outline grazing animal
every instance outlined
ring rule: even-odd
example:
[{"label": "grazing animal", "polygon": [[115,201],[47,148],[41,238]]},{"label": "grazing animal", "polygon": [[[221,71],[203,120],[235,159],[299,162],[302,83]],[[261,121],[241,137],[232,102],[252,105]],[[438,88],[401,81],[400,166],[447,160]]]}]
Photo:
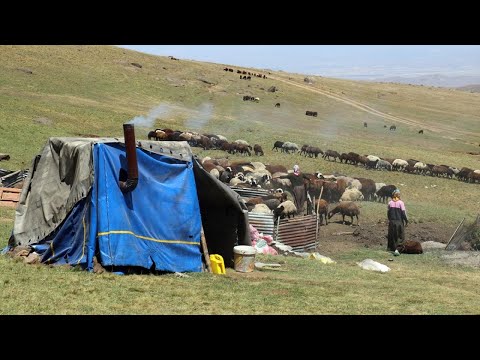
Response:
[{"label": "grazing animal", "polygon": [[394,125],[390,126],[390,131],[396,131],[396,127],[397,126]]},{"label": "grazing animal", "polygon": [[368,125],[367,122],[365,122],[363,123],[365,128],[367,128]]},{"label": "grazing animal", "polygon": [[326,160],[328,160],[332,157],[336,163],[336,158],[340,158],[340,154],[336,151],[332,150],[326,150],[323,155],[322,158]]},{"label": "grazing animal", "polygon": [[295,205],[292,201],[288,200],[283,202],[273,211],[276,221],[278,217],[283,218],[287,217],[290,218],[290,216],[295,217],[296,212],[297,214],[297,209]]},{"label": "grazing animal", "polygon": [[282,152],[290,153],[290,151],[293,153],[300,152],[300,149],[297,144],[290,142],[284,142],[284,144],[282,146]]},{"label": "grazing animal", "polygon": [[393,191],[396,190],[396,186],[394,185],[386,185],[382,187],[376,192],[376,194],[378,199],[383,203],[387,201],[390,196],[391,199],[393,195]]},{"label": "grazing animal", "polygon": [[282,147],[284,143],[285,142],[279,141],[275,141],[274,146],[273,145],[272,151],[274,150],[278,151],[278,149],[282,149]]},{"label": "grazing animal", "polygon": [[377,162],[376,167],[378,169],[385,169],[391,171],[392,169],[392,165],[387,161],[381,159]]},{"label": "grazing animal", "polygon": [[353,187],[351,188],[347,188],[343,193],[340,199],[340,202],[349,201],[359,201],[364,199],[364,196],[361,191]]},{"label": "grazing animal", "polygon": [[319,223],[321,225],[323,221],[323,217],[325,220],[325,225],[328,225],[328,218],[327,220],[328,212],[328,208],[329,204],[326,200],[322,199],[318,199],[314,211],[317,212],[317,209],[318,207]]},{"label": "grazing animal", "polygon": [[425,132],[422,130],[421,130],[417,133],[422,134]]},{"label": "grazing animal", "polygon": [[281,165],[265,165],[266,170],[268,170],[272,175],[278,172],[285,173],[285,174],[287,173],[287,169],[285,166]]},{"label": "grazing animal", "polygon": [[312,116],[317,117],[318,113],[315,111],[306,111],[306,115],[308,116]]},{"label": "grazing animal", "polygon": [[276,103],[275,106],[276,107],[280,108],[278,107],[280,107],[280,103]]},{"label": "grazing animal", "polygon": [[262,148],[259,144],[255,144],[254,147],[254,152],[256,156],[263,156],[264,154],[264,152]]},{"label": "grazing animal", "polygon": [[353,202],[342,202],[333,209],[328,213],[328,219],[329,219],[334,215],[338,213],[342,214],[342,223],[345,224],[345,215],[350,216],[351,218],[351,225],[353,225],[353,217],[355,216],[357,219],[357,227],[359,223],[359,220],[358,216],[360,213],[360,211],[357,205]]}]

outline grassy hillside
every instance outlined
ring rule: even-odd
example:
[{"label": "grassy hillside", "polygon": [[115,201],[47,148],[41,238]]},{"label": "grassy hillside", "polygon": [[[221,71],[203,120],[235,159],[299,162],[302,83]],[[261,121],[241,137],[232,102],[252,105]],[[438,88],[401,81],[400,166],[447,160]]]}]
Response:
[{"label": "grassy hillside", "polygon": [[[359,153],[406,159],[412,158],[431,163],[480,168],[480,157],[466,153],[480,151],[480,95],[446,89],[396,84],[386,84],[313,77],[313,84],[304,83],[305,75],[252,69],[267,75],[267,79],[253,77],[251,81],[240,80],[238,74],[223,71],[224,65],[158,57],[110,46],[0,46],[0,129],[4,135],[0,139],[0,152],[11,154],[11,160],[2,162],[1,167],[9,169],[26,168],[50,136],[122,136],[122,124],[137,116],[148,114],[152,108],[160,106],[160,114],[148,128],[136,127],[137,138],[146,138],[146,134],[152,127],[167,127],[223,134],[232,140],[240,138],[262,145],[266,151],[263,161],[291,166],[298,162],[304,171],[340,172],[348,175],[369,177],[378,182],[392,183],[413,190],[404,192],[404,198],[418,208],[418,216],[455,222],[461,214],[469,216],[478,209],[478,202],[466,200],[480,194],[478,186],[450,180],[395,173],[375,172],[319,159],[307,159],[299,155],[280,155],[269,150],[276,139],[328,148],[343,152],[354,151]],[[241,101],[244,94],[261,97],[259,103]],[[223,152],[194,150],[201,155],[224,156]],[[305,110],[318,111],[318,118],[305,116]],[[397,132],[391,132],[383,126],[397,125]],[[274,85],[280,90],[272,94],[266,90]],[[282,103],[280,108],[273,107],[276,102]],[[425,130],[423,135],[418,134],[419,129]],[[365,120],[369,128],[362,127]],[[434,191],[430,185],[437,185]]]},{"label": "grassy hillside", "polygon": [[[364,82],[314,77],[311,85],[303,81],[306,75],[251,69],[267,75],[267,79],[240,80],[238,74],[223,71],[225,65],[182,60],[147,55],[111,46],[0,46],[0,153],[11,154],[11,160],[0,162],[0,168],[11,169],[27,168],[50,136],[123,136],[122,124],[140,115],[145,116],[155,107],[158,114],[147,127],[136,126],[136,138],[145,139],[148,131],[158,127],[222,134],[233,140],[240,138],[263,145],[265,156],[250,159],[292,167],[297,162],[304,171],[337,172],[397,185],[401,190],[412,222],[437,224],[452,230],[463,217],[470,219],[480,211],[480,186],[457,181],[392,172],[368,171],[359,167],[300,156],[271,152],[273,141],[280,140],[319,146],[323,150],[330,149],[404,159],[413,158],[430,163],[480,169],[480,156],[471,154],[480,152],[480,94],[432,87]],[[232,273],[224,278],[198,274],[189,279],[177,279],[173,277],[116,277],[110,274],[96,278],[69,270],[27,266],[4,258],[0,258],[0,299],[3,305],[1,313],[387,313],[480,313],[478,290],[469,285],[478,283],[478,274],[464,268],[447,268],[433,255],[420,258],[402,257],[392,266],[400,272],[379,278],[356,267],[353,262],[369,257],[386,260],[384,248],[356,250],[337,254],[338,266],[327,270],[311,262],[307,264],[297,259],[285,260],[289,273],[244,278],[241,282],[238,274]],[[385,204],[363,202],[361,220],[367,227],[385,218]],[[14,210],[0,207],[0,248],[6,245],[13,224]],[[226,153],[193,148],[196,154],[223,157]],[[243,95],[259,96],[259,103],[241,101]],[[305,110],[318,111],[318,118],[305,116]],[[280,90],[272,94],[266,90],[274,85]],[[387,130],[392,123],[398,127],[396,133]],[[190,299],[189,303],[175,301],[181,297]],[[278,293],[270,294],[269,288],[276,288]],[[168,296],[158,300],[167,288]],[[240,293],[245,293],[245,298],[237,301]],[[422,281],[408,280],[424,276]],[[182,285],[188,281],[188,290]]]}]

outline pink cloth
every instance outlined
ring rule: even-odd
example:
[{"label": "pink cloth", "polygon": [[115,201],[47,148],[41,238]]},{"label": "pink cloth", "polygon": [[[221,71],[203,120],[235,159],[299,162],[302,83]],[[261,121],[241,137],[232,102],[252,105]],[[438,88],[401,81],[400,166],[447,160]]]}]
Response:
[{"label": "pink cloth", "polygon": [[406,210],[404,203],[402,200],[398,200],[396,201],[390,200],[389,204],[388,202],[388,207],[391,208],[399,208],[404,211]]}]

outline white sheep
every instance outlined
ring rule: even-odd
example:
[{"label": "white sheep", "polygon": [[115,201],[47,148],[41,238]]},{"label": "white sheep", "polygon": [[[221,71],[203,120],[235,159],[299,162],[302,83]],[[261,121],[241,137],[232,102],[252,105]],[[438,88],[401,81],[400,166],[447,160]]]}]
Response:
[{"label": "white sheep", "polygon": [[340,199],[341,203],[343,201],[356,201],[363,200],[364,198],[363,194],[357,189],[352,187],[353,188],[347,188],[342,195]]},{"label": "white sheep", "polygon": [[220,178],[220,173],[218,169],[216,168],[213,169],[209,172],[210,174],[211,175],[218,179]]},{"label": "white sheep", "polygon": [[297,209],[295,205],[292,201],[288,200],[287,200],[283,202],[273,211],[276,220],[279,216],[283,219],[286,215],[289,219],[291,214],[294,217],[297,212]]},{"label": "white sheep", "polygon": [[370,161],[374,162],[378,160],[382,160],[377,156],[373,155],[367,155],[367,157]]},{"label": "white sheep", "polygon": [[255,170],[264,170],[266,169],[265,165],[261,162],[252,162],[250,163],[254,166]]},{"label": "white sheep", "polygon": [[249,143],[247,141],[240,139],[236,140],[233,142],[237,144],[242,144],[248,146],[249,146]]},{"label": "white sheep", "polygon": [[397,170],[403,170],[409,165],[407,161],[402,159],[395,159],[392,164],[393,168]]},{"label": "white sheep", "polygon": [[270,214],[272,213],[272,211],[267,205],[262,203],[263,204],[256,204],[254,208],[253,208],[251,212],[253,213]]}]

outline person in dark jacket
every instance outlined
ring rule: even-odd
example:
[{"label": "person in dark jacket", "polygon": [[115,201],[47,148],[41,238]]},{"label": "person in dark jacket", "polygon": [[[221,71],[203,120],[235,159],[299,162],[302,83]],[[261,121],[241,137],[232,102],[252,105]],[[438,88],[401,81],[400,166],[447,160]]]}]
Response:
[{"label": "person in dark jacket", "polygon": [[400,198],[400,191],[397,189],[392,192],[392,200],[388,203],[388,207],[387,216],[389,221],[388,232],[388,250],[394,252],[394,255],[399,255],[397,247],[402,245],[405,240],[405,228],[408,224],[408,219],[404,202]]},{"label": "person in dark jacket", "polygon": [[293,169],[293,173],[287,174],[289,175],[280,176],[280,178],[284,178],[289,179],[292,185],[293,190],[294,202],[297,209],[297,214],[302,214],[303,210],[304,204],[307,198],[306,189],[304,183],[305,178],[301,172],[298,165],[294,165]]}]

